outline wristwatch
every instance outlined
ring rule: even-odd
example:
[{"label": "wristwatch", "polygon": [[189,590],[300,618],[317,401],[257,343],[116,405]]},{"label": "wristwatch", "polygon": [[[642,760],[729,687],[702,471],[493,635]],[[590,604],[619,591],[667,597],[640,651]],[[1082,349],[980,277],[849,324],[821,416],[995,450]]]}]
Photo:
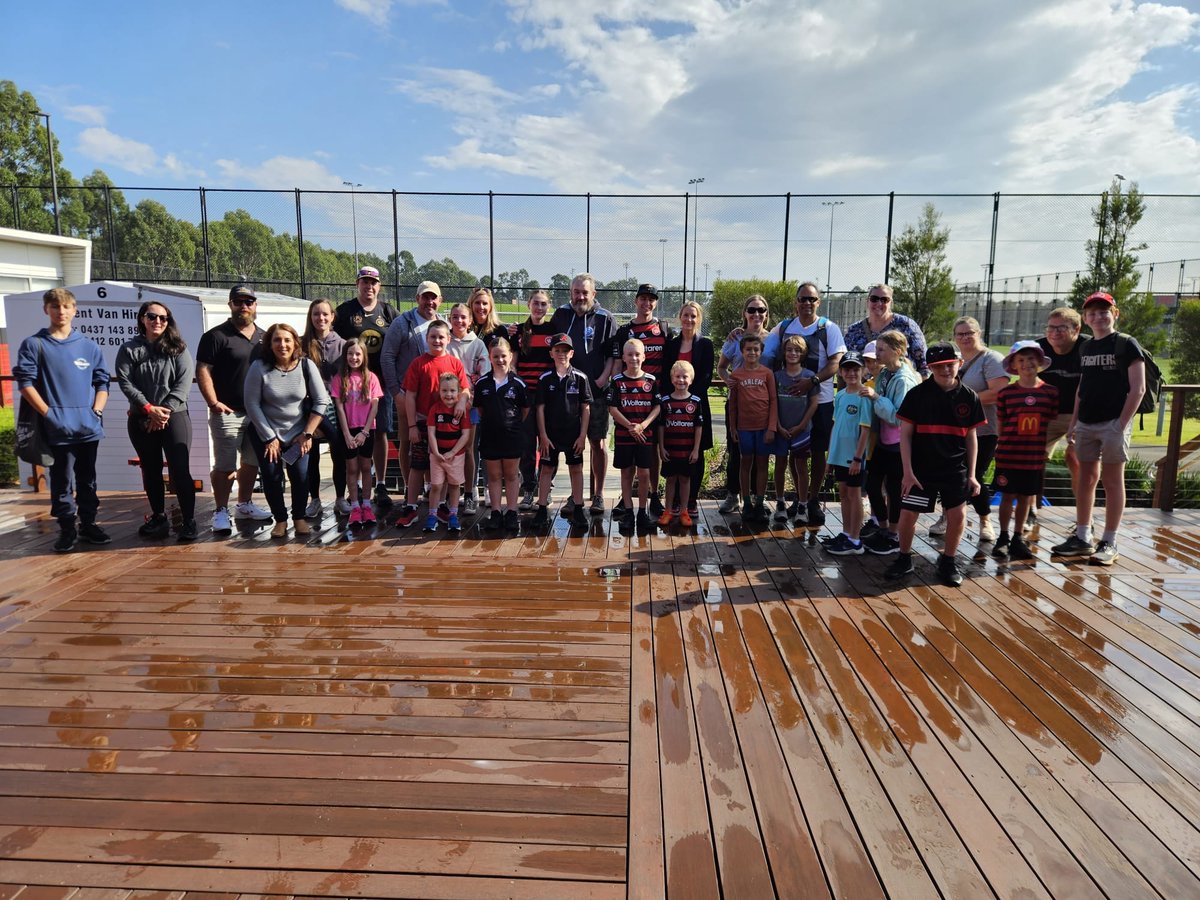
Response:
[{"label": "wristwatch", "polygon": [[303,432],[301,437],[307,439],[312,440],[314,436],[312,433],[307,432]]}]

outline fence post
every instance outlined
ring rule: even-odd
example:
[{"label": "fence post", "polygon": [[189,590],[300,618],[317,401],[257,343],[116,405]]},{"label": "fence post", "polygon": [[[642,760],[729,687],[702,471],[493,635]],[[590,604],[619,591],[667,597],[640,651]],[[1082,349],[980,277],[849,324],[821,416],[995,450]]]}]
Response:
[{"label": "fence post", "polygon": [[21,231],[21,225],[19,201],[19,191],[17,185],[11,185],[13,213],[14,211],[14,228]]},{"label": "fence post", "polygon": [[894,214],[894,207],[895,191],[889,192],[889,202],[887,228],[885,258],[885,268],[882,281],[885,284],[889,283],[890,275],[890,261]]},{"label": "fence post", "polygon": [[393,235],[393,255],[394,285],[396,305],[399,310],[401,301],[400,284],[400,263],[398,239],[398,219],[397,192],[393,188],[392,193]]},{"label": "fence post", "polygon": [[782,274],[781,281],[787,282],[788,249],[789,239],[790,215],[791,193],[787,192],[785,199],[785,218],[783,240],[783,253]]},{"label": "fence post", "polygon": [[209,233],[207,211],[207,191],[202,185],[200,189],[201,220],[202,240],[204,268],[206,286],[212,287]]},{"label": "fence post", "polygon": [[[494,192],[489,190],[488,194],[489,216],[489,285],[494,293],[495,287],[495,270],[494,253],[495,249],[494,238]],[[589,224],[590,222],[590,206],[589,208]]]},{"label": "fence post", "polygon": [[305,270],[305,256],[303,236],[301,202],[301,189],[295,188],[295,200],[297,231],[299,274],[302,298],[307,300],[307,286]]},{"label": "fence post", "polygon": [[585,272],[591,272],[590,255],[590,223],[591,201],[591,195],[589,191],[586,196],[585,236]]},{"label": "fence post", "polygon": [[685,302],[687,298],[688,248],[689,219],[690,203],[690,193],[685,193],[685,209],[684,224],[683,247],[683,263],[682,294]]},{"label": "fence post", "polygon": [[111,277],[115,281],[117,278],[116,239],[116,235],[113,223],[112,211],[111,194],[110,188],[106,183],[104,189],[106,213],[106,226],[108,239]]},{"label": "fence post", "polygon": [[997,242],[1000,193],[996,192],[993,196],[992,224],[990,242],[989,259],[987,277],[987,290],[985,312],[984,333],[983,337],[985,345],[990,343],[993,302],[994,273]]}]

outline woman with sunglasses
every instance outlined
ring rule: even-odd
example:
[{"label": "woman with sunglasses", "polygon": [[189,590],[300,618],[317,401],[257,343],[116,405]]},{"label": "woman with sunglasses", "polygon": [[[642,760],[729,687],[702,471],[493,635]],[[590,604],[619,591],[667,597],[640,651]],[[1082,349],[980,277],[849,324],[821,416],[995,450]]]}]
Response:
[{"label": "woman with sunglasses", "polygon": [[[747,335],[757,335],[765,343],[769,335],[769,307],[764,295],[754,294],[748,297],[743,305],[743,327],[732,330],[722,347],[717,369],[722,382],[728,383],[730,370],[743,366],[740,348],[740,339]],[[733,513],[738,510],[740,491],[740,454],[738,441],[735,436],[727,441],[726,497],[718,510],[723,513]],[[770,367],[771,363],[764,354],[760,360],[760,364]],[[751,472],[751,479],[756,478],[756,473]]]},{"label": "woman with sunglasses", "polygon": [[119,347],[115,368],[117,381],[130,403],[127,428],[132,445],[139,458],[145,492],[151,511],[137,532],[144,538],[164,538],[170,534],[170,522],[165,513],[165,489],[162,473],[165,456],[170,481],[179,503],[182,519],[178,541],[193,542],[197,536],[195,517],[195,489],[189,462],[192,428],[187,403],[195,371],[195,364],[169,309],[162,303],[147,300],[140,308],[137,317],[137,337]]},{"label": "woman with sunglasses", "polygon": [[867,300],[868,305],[866,317],[850,326],[844,337],[847,349],[861,353],[865,350],[867,344],[875,340],[886,331],[899,331],[908,341],[908,357],[916,371],[927,376],[928,372],[925,363],[926,339],[920,327],[915,320],[894,311],[893,289],[889,286],[881,283],[872,286],[869,290]]},{"label": "woman with sunglasses", "polygon": [[[705,464],[704,452],[713,446],[711,415],[708,395],[714,366],[714,346],[710,339],[701,335],[700,330],[703,320],[703,309],[694,301],[687,301],[682,305],[679,315],[679,331],[667,341],[664,347],[662,369],[663,373],[670,373],[675,361],[684,360],[693,365],[695,376],[689,390],[701,400],[703,421],[700,449],[701,455],[692,470],[686,507],[690,517],[698,514],[698,494]],[[662,384],[661,394],[668,393],[666,384]]]}]

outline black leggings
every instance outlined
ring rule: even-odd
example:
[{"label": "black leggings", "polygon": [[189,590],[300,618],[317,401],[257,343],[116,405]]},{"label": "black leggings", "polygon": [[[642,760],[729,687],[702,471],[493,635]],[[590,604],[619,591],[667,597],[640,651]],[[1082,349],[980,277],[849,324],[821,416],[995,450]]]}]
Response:
[{"label": "black leggings", "polygon": [[[346,451],[341,435],[337,433],[330,434],[331,427],[327,422],[323,422],[317,427],[321,440],[329,447],[329,455],[333,463],[332,480],[336,496],[340,498],[345,496],[346,488],[346,469],[345,465]],[[320,443],[314,443],[309,453],[308,478],[309,495],[313,498],[318,497],[321,479],[320,470]]]},{"label": "black leggings", "polygon": [[162,476],[164,455],[169,476],[185,522],[195,518],[195,486],[190,470],[189,454],[192,428],[188,412],[173,412],[165,429],[147,432],[143,427],[146,419],[140,416],[131,416],[128,420],[128,435],[140,461],[144,490],[153,513],[162,515],[165,510],[165,488]]},{"label": "black leggings", "polygon": [[867,490],[872,514],[880,525],[899,522],[901,505],[901,489],[903,472],[899,444],[890,445],[878,444],[875,449],[867,468]]},{"label": "black leggings", "polygon": [[992,492],[989,484],[985,482],[984,475],[995,456],[998,442],[998,435],[984,435],[977,437],[978,448],[974,475],[980,486],[980,493],[970,500],[971,505],[979,516],[984,517],[990,513]]}]

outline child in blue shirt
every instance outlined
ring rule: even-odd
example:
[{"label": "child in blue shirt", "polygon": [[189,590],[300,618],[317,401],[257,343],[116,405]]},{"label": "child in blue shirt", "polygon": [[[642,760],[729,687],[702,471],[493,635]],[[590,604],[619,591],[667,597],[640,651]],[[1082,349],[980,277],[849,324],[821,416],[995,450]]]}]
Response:
[{"label": "child in blue shirt", "polygon": [[843,355],[839,365],[839,373],[846,386],[835,396],[833,426],[828,454],[828,464],[839,484],[843,531],[824,546],[833,555],[862,555],[864,549],[859,537],[863,517],[862,496],[866,465],[865,458],[873,422],[873,409],[871,401],[861,393],[864,361],[860,353],[849,351]]}]

